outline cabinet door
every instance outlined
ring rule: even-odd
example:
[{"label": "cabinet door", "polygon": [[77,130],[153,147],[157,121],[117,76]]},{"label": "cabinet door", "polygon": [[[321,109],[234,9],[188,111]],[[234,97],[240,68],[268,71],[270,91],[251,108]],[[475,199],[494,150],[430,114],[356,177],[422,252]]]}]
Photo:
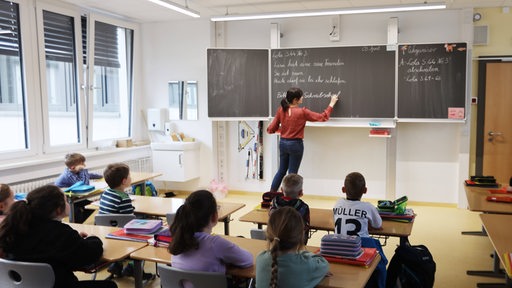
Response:
[{"label": "cabinet door", "polygon": [[193,150],[177,151],[163,150],[153,150],[153,171],[163,173],[163,175],[157,178],[157,180],[166,181],[174,181],[181,182],[190,180],[199,177],[198,170],[198,152]]}]

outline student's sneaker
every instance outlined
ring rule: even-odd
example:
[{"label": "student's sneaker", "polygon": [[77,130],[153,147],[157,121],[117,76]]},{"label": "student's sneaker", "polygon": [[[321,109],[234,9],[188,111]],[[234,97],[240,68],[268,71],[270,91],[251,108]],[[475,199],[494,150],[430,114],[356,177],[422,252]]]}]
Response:
[{"label": "student's sneaker", "polygon": [[[126,277],[133,277],[134,275],[134,268],[133,263],[129,262],[122,270],[122,275]],[[144,281],[153,279],[154,275],[151,273],[147,273],[143,271],[142,279],[144,280]]]},{"label": "student's sneaker", "polygon": [[111,264],[110,264],[107,270],[109,273],[116,277],[122,277],[123,275],[123,269],[122,262],[115,262]]}]

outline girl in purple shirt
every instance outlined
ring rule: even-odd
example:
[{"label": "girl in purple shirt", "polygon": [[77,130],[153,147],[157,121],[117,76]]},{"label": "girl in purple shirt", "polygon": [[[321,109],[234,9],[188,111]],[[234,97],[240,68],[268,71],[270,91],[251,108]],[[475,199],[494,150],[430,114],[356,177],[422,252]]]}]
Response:
[{"label": "girl in purple shirt", "polygon": [[227,264],[245,268],[253,266],[253,257],[251,253],[246,250],[239,247],[233,243],[217,235],[212,235],[212,228],[216,225],[218,220],[217,203],[211,192],[204,190],[198,190],[189,195],[182,206],[177,211],[174,220],[170,227],[170,231],[173,238],[168,249],[172,256],[171,260],[172,266],[180,269],[193,271],[216,272],[220,272],[225,273]]}]

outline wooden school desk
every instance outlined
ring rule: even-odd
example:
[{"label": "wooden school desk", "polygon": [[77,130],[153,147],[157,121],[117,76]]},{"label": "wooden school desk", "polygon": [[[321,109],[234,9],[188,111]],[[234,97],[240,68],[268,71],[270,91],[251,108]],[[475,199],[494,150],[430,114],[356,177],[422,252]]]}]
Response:
[{"label": "wooden school desk", "polygon": [[[489,238],[495,250],[495,258],[499,259],[504,267],[505,265],[504,254],[512,252],[512,231],[509,226],[512,221],[512,215],[496,214],[481,214],[480,217],[485,228],[487,232]],[[477,284],[477,287],[512,287],[511,275],[507,275],[505,272],[504,276],[506,283],[500,284]],[[499,262],[498,267],[499,269]]]},{"label": "wooden school desk", "polygon": [[[75,217],[74,204],[81,201],[89,199],[102,193],[107,186],[108,186],[103,179],[99,179],[95,181],[93,180],[89,183],[97,188],[91,192],[85,193],[70,193],[66,192],[68,202],[70,206],[69,219],[70,224],[75,222]],[[141,183],[145,183],[146,181],[162,175],[162,173],[144,172],[130,172],[131,177],[133,185]]]},{"label": "wooden school desk", "polygon": [[[380,260],[380,254],[372,262],[370,267],[366,268],[359,266],[336,263],[330,263],[330,267],[329,271],[334,274],[332,276],[324,278],[317,287],[364,287]],[[147,246],[132,253],[129,257],[135,260],[135,288],[142,288],[142,260],[160,263],[171,264],[171,254],[168,253],[167,248],[160,247]],[[228,236],[222,236],[252,253],[255,259],[259,253],[267,248],[267,242],[263,240],[252,239]],[[255,278],[255,266],[248,268],[228,268],[226,273],[232,275],[245,278]],[[316,251],[320,248],[309,246],[306,248],[310,251]]]},{"label": "wooden school desk", "polygon": [[90,235],[93,235],[98,237],[102,240],[103,244],[103,258],[105,261],[112,262],[128,258],[130,254],[148,245],[144,242],[126,241],[106,238],[107,234],[120,229],[116,227],[100,226],[95,225],[72,223],[68,223],[71,227],[79,232],[85,232]]},{"label": "wooden school desk", "polygon": [[[402,222],[383,220],[382,229],[374,230],[370,229],[369,233],[373,235],[399,237],[400,239],[400,245],[408,244],[408,236],[410,236],[414,222]],[[310,228],[314,230],[334,231],[334,222],[332,209],[310,208]],[[256,209],[258,210],[253,210],[239,218],[239,221],[246,222],[250,222],[258,224],[258,228],[261,229],[263,225],[267,225],[269,216],[267,209]]]},{"label": "wooden school desk", "polygon": [[[135,209],[135,214],[141,214],[160,217],[165,217],[167,213],[175,213],[176,211],[184,202],[184,198],[169,198],[145,196],[129,195],[133,199],[132,204]],[[246,206],[244,203],[238,203],[218,202],[218,207],[219,221],[224,222],[224,231],[226,235],[229,235],[229,226],[231,219],[230,215]],[[86,206],[87,209],[92,209],[96,210],[99,209],[99,200]]]},{"label": "wooden school desk", "polygon": [[[465,190],[467,198],[468,204],[468,208],[470,211],[488,213],[508,214],[512,214],[512,204],[508,203],[487,201],[486,198],[487,196],[492,195],[489,191],[492,189],[501,189],[499,188],[479,187],[469,186],[465,186]],[[483,226],[481,231],[466,231],[460,232],[464,235],[468,235],[487,236],[486,232]]]}]

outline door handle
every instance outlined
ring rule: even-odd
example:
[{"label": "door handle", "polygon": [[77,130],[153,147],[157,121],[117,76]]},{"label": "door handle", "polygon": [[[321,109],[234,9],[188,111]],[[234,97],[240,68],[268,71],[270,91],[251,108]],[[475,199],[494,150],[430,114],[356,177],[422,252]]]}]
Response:
[{"label": "door handle", "polygon": [[502,136],[503,134],[504,133],[500,132],[489,131],[488,134],[488,136],[492,137],[497,136]]}]

